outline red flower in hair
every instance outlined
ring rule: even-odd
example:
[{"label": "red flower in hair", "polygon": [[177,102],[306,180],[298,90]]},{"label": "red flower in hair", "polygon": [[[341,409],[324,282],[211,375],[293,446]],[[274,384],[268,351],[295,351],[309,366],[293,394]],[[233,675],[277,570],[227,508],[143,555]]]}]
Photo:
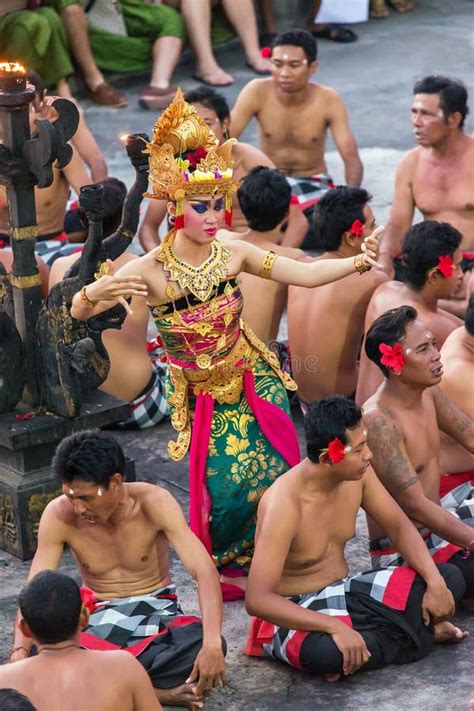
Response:
[{"label": "red flower in hair", "polygon": [[364,224],[359,220],[355,220],[352,224],[349,230],[350,233],[358,237],[362,237],[364,230]]},{"label": "red flower in hair", "polygon": [[207,156],[207,151],[204,147],[200,146],[194,151],[187,154],[185,159],[189,161],[189,166],[195,169],[200,161]]},{"label": "red flower in hair", "polygon": [[263,47],[261,50],[261,54],[262,58],[267,59],[271,58],[272,50],[270,47]]},{"label": "red flower in hair", "polygon": [[22,414],[17,414],[14,416],[16,420],[21,421],[26,421],[31,419],[34,417],[35,413],[30,411]]},{"label": "red flower in hair", "polygon": [[346,452],[346,448],[340,439],[336,437],[331,441],[329,443],[327,450],[329,458],[332,463],[336,464],[342,461],[345,457]]},{"label": "red flower in hair", "polygon": [[394,373],[399,374],[405,364],[405,360],[403,350],[399,343],[395,343],[393,347],[382,342],[379,346],[379,350],[382,354],[381,363],[394,372]]},{"label": "red flower in hair", "polygon": [[450,255],[444,256],[438,256],[438,269],[445,278],[450,278],[453,274],[456,268],[454,264]]}]

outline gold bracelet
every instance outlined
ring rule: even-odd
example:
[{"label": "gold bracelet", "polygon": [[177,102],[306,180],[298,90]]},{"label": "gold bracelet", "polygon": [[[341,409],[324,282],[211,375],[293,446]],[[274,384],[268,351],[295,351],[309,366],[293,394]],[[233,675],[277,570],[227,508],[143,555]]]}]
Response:
[{"label": "gold bracelet", "polygon": [[364,253],[358,253],[354,258],[354,266],[356,271],[360,274],[362,274],[370,270],[373,267],[365,261],[364,257]]},{"label": "gold bracelet", "polygon": [[278,255],[271,250],[266,252],[259,274],[260,277],[266,279],[270,279],[273,266],[274,262]]},{"label": "gold bracelet", "polygon": [[94,308],[98,302],[99,301],[94,301],[90,299],[87,295],[86,290],[86,285],[84,285],[80,291],[80,295],[81,301],[84,305],[90,308]]}]

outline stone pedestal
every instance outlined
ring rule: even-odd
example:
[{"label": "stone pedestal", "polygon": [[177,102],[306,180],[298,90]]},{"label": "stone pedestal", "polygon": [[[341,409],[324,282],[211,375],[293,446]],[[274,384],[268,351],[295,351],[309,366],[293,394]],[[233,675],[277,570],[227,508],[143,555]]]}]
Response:
[{"label": "stone pedestal", "polygon": [[[51,462],[57,445],[66,436],[76,431],[105,427],[125,418],[129,412],[129,404],[96,390],[85,394],[80,416],[73,420],[51,415],[41,415],[25,421],[15,419],[16,411],[0,415],[0,548],[24,560],[31,558],[34,554],[40,517],[47,503],[61,492],[60,484],[51,472]],[[135,481],[134,461],[127,460],[126,480]]]}]

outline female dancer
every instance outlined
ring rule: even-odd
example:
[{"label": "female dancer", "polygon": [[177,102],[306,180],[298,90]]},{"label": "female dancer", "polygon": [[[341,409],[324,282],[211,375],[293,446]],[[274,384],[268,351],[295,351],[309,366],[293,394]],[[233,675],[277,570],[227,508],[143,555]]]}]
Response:
[{"label": "female dancer", "polygon": [[362,253],[353,258],[302,263],[264,251],[240,240],[224,244],[215,237],[225,218],[230,223],[232,194],[237,188],[232,179],[232,138],[220,146],[210,128],[178,91],[175,99],[155,125],[153,140],[148,146],[152,192],[148,197],[168,200],[168,213],[174,226],[159,248],[84,287],[74,298],[71,313],[76,319],[86,319],[120,302],[130,313],[127,297],[146,297],[169,360],[167,397],[178,439],[168,444],[169,456],[180,461],[190,448],[190,524],[220,568],[225,598],[243,597],[244,577],[251,561],[258,500],[275,479],[299,461],[299,448],[285,389],[296,390],[294,382],[280,370],[279,363],[240,318],[243,300],[236,278],[241,271],[289,284],[312,287],[331,282],[357,271],[364,272],[375,263],[379,230],[364,241]]}]

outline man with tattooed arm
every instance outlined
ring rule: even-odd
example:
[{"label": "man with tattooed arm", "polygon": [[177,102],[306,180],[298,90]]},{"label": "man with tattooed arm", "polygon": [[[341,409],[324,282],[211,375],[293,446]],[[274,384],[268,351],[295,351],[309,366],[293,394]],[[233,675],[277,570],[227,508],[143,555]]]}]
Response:
[{"label": "man with tattooed arm", "polygon": [[[440,500],[439,439],[439,428],[461,444],[470,452],[474,452],[474,424],[438,387],[443,371],[440,356],[433,334],[418,317],[417,311],[412,306],[401,306],[385,313],[376,319],[367,333],[365,347],[367,355],[383,372],[385,380],[375,393],[364,405],[364,420],[368,430],[368,443],[373,455],[372,463],[376,474],[404,511],[416,524],[435,562],[449,562],[461,569],[467,585],[465,603],[471,605],[474,601],[474,520],[473,486],[468,481],[455,488]],[[403,564],[404,560],[393,546],[383,526],[368,517],[372,568]]]}]

